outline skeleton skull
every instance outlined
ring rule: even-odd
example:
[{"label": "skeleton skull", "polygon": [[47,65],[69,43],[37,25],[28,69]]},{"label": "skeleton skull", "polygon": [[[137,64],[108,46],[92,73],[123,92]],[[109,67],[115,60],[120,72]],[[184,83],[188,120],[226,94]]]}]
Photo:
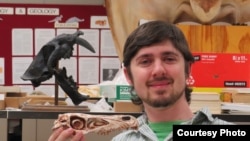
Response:
[{"label": "skeleton skull", "polygon": [[58,118],[54,123],[53,130],[59,128],[59,127],[68,128],[72,128],[76,130],[80,130],[85,134],[92,132],[103,135],[106,135],[113,131],[123,130],[130,129],[137,129],[138,127],[138,122],[136,118],[130,115],[94,115],[79,113],[66,113],[64,114],[59,114]]}]

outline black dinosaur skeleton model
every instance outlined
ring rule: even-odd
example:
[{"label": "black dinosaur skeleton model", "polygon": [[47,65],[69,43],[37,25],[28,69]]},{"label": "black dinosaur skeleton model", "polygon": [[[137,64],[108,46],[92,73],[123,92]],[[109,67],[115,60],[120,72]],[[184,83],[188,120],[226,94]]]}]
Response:
[{"label": "black dinosaur skeleton model", "polygon": [[88,96],[83,95],[78,92],[78,87],[71,76],[68,77],[66,72],[66,68],[64,66],[62,69],[58,67],[58,63],[60,59],[69,59],[73,54],[73,50],[74,50],[73,46],[76,44],[80,45],[92,52],[95,53],[95,51],[91,44],[84,39],[79,37],[79,36],[85,34],[81,31],[76,31],[75,33],[71,34],[61,34],[57,36],[43,46],[39,52],[25,72],[20,78],[26,81],[29,80],[32,84],[35,88],[36,87],[40,86],[41,82],[45,81],[49,79],[54,75],[57,83],[64,91],[69,97],[75,105],[79,105],[82,101],[88,100]]}]

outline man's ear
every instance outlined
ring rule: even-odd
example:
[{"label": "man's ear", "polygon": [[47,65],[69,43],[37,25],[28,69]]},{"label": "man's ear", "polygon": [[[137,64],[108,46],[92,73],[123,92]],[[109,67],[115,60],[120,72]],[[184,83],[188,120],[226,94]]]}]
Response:
[{"label": "man's ear", "polygon": [[187,63],[188,67],[187,76],[185,77],[189,78],[190,74],[191,76],[192,68],[192,63],[189,62],[188,65]]},{"label": "man's ear", "polygon": [[132,85],[131,74],[130,75],[126,67],[124,67],[123,70],[123,72],[127,81],[130,85]]}]

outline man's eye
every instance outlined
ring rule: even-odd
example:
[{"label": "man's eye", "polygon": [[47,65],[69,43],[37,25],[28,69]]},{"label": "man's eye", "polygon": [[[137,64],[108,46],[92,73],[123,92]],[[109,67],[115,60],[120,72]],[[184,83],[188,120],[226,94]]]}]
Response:
[{"label": "man's eye", "polygon": [[150,60],[146,59],[144,60],[142,60],[138,63],[141,65],[145,65],[143,66],[150,64],[152,62]]},{"label": "man's eye", "polygon": [[165,57],[164,60],[166,62],[172,62],[176,60],[175,58],[171,57]]}]

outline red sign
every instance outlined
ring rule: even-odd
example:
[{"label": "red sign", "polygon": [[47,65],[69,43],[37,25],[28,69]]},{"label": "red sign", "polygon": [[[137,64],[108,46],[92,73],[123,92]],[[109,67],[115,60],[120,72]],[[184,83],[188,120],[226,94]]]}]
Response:
[{"label": "red sign", "polygon": [[188,83],[190,86],[199,87],[250,87],[250,59],[250,54],[239,54],[207,53],[193,53],[194,56],[196,61],[195,62],[192,67],[190,79],[189,78]]}]

